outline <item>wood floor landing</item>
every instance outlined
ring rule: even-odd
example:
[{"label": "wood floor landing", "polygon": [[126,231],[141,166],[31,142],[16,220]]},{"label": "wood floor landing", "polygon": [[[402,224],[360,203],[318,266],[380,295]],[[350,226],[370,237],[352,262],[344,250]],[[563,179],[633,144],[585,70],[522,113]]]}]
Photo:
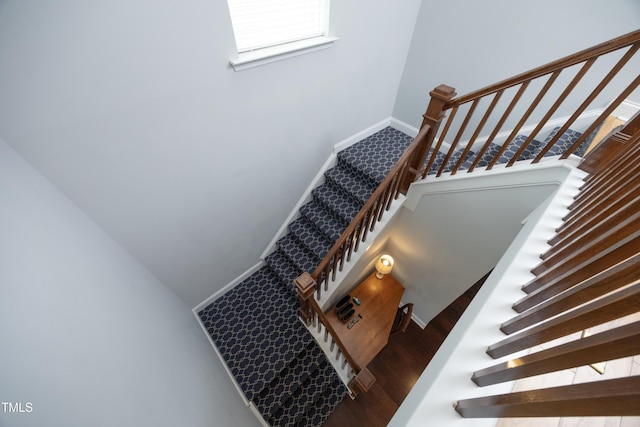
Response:
[{"label": "wood floor landing", "polygon": [[377,380],[369,391],[360,395],[354,401],[347,396],[329,417],[322,427],[383,427],[387,425],[444,340],[486,279],[487,275],[475,284],[438,315],[422,330],[415,322],[411,322],[406,332],[392,335],[387,345],[370,364],[368,368]]}]

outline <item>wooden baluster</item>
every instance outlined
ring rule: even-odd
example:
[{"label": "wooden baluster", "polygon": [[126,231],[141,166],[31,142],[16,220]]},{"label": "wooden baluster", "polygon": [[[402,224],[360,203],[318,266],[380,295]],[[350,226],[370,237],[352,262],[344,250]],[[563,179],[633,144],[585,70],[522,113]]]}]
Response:
[{"label": "wooden baluster", "polygon": [[566,369],[574,368],[604,361],[608,361],[640,354],[640,322],[636,322],[586,337],[498,364],[475,372],[471,379],[480,387]]},{"label": "wooden baluster", "polygon": [[[500,99],[504,91],[505,90],[500,90],[494,94],[493,98],[488,108],[486,109],[484,114],[476,128],[466,147],[464,151],[458,160],[452,172],[452,176],[457,171],[464,162],[471,148],[474,144],[492,113]],[[469,173],[472,170],[468,170]],[[484,151],[481,152],[484,154]]]},{"label": "wooden baluster", "polygon": [[[424,163],[437,133],[442,120],[445,116],[446,105],[448,101],[454,98],[456,94],[455,89],[446,85],[440,85],[430,92],[430,100],[421,125],[421,129],[428,125],[428,131],[422,138],[412,163],[408,166],[416,171],[421,171]],[[410,185],[416,178],[415,174],[408,173],[399,188],[402,194],[406,194]]]},{"label": "wooden baluster", "polygon": [[[599,221],[587,221],[587,219],[583,222],[588,222],[588,226],[581,227],[557,242],[545,253],[541,257],[544,262],[555,256],[560,256],[563,251],[572,250],[577,250],[576,245],[581,245],[588,243],[585,239],[594,240],[607,233],[613,231],[614,227],[627,220],[640,210],[640,194],[630,195],[633,199],[623,205],[612,211],[608,209],[606,205],[602,207],[603,211],[608,212],[608,215],[602,217],[597,215],[597,211],[590,216],[593,219],[601,218]],[[616,202],[611,206],[617,206]],[[628,199],[619,199],[623,201]],[[640,190],[636,190],[639,194]]]},{"label": "wooden baluster", "polygon": [[487,166],[487,170],[492,169],[495,165],[514,138],[515,138],[528,119],[549,90],[560,74],[561,70],[557,70],[551,74],[545,84],[512,131],[501,147]]},{"label": "wooden baluster", "polygon": [[[597,128],[608,116],[612,114],[615,109],[630,95],[633,93],[640,84],[640,75],[624,89],[608,106],[602,113],[598,120],[597,120],[586,129],[583,133],[565,153],[561,157],[561,159],[565,159],[583,143],[586,138],[594,132]],[[536,158],[540,157],[540,153]]]},{"label": "wooden baluster", "polygon": [[435,162],[438,153],[443,143],[457,113],[459,107],[455,107],[451,108],[449,116],[443,129],[439,136],[437,137],[437,141],[435,146],[432,150],[426,165],[422,174],[422,178],[425,178],[429,173]]},{"label": "wooden baluster", "polygon": [[562,219],[566,222],[573,222],[578,221],[592,213],[594,209],[597,209],[598,205],[607,204],[612,200],[620,197],[631,189],[637,189],[634,182],[628,179],[636,175],[640,174],[640,165],[633,159],[621,168],[617,168],[618,172],[609,176],[609,179],[601,182],[599,186],[593,187],[589,190],[585,190],[588,195],[578,199],[570,207],[570,212]]},{"label": "wooden baluster", "polygon": [[555,246],[550,249],[549,254],[532,272],[536,274],[556,268],[561,264],[566,268],[571,268],[579,263],[581,256],[594,251],[600,251],[610,247],[617,242],[621,241],[638,229],[638,221],[640,221],[640,211],[637,210],[638,206],[632,206],[628,209],[618,212],[609,219],[609,222],[605,222],[592,229],[585,230],[581,235],[577,236],[569,242],[562,246]]},{"label": "wooden baluster", "polygon": [[[566,222],[556,230],[557,234],[551,239],[547,243],[553,246],[560,245],[576,236],[580,235],[603,221],[625,207],[636,203],[640,203],[640,191],[635,188],[631,188],[621,194],[619,198],[609,205],[604,206],[593,215],[591,215],[582,221],[574,221]],[[548,257],[547,252],[540,257],[544,260]]]},{"label": "wooden baluster", "polygon": [[558,291],[555,297],[505,322],[502,326],[505,330],[514,331],[521,330],[566,311],[628,285],[636,280],[638,271],[640,267],[640,254],[636,254],[612,267],[603,271],[564,292]]},{"label": "wooden baluster", "polygon": [[458,401],[455,405],[455,409],[463,418],[527,417],[562,417],[585,416],[640,416],[640,376],[630,377],[536,390],[505,394]]},{"label": "wooden baluster", "polygon": [[[497,358],[553,340],[627,315],[638,312],[638,298],[640,298],[640,282],[584,305],[572,311],[565,313],[543,323],[518,333],[488,347],[487,352],[492,358]],[[502,325],[501,330],[509,335],[515,331]]]},{"label": "wooden baluster", "polygon": [[[531,133],[532,135],[537,135],[541,129],[542,129],[560,106],[570,94],[580,81],[586,74],[596,60],[596,57],[588,60],[584,63],[579,71],[542,118],[538,124]],[[533,162],[536,163],[541,159],[562,135],[559,131],[542,149],[540,153]]]},{"label": "wooden baluster", "polygon": [[608,247],[606,249],[585,253],[568,263],[569,269],[565,270],[560,267],[555,267],[545,272],[523,287],[524,291],[530,294],[513,305],[514,311],[521,312],[538,304],[558,293],[588,279],[603,270],[607,269],[636,254],[640,245],[640,230],[637,230],[627,238]]},{"label": "wooden baluster", "polygon": [[[519,89],[512,99],[509,105],[494,128],[489,137],[481,149],[476,155],[477,156],[467,172],[472,172],[481,160],[489,146],[495,139],[498,133],[501,131],[504,124],[518,102],[526,90],[530,82],[531,81],[525,81],[519,85]],[[506,89],[501,89],[498,93],[502,93]]]},{"label": "wooden baluster", "polygon": [[[479,101],[479,99],[475,99],[469,109],[452,142],[448,151],[443,160],[437,173],[436,172],[436,177],[440,177],[448,165],[450,159],[454,153],[463,134],[474,112]],[[451,171],[451,175],[455,174],[455,167],[453,167]]]}]

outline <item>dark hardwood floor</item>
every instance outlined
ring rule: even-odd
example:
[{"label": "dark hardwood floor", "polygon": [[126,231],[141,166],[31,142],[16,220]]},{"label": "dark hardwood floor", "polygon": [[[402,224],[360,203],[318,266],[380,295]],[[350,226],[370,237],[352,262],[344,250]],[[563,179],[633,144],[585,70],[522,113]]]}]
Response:
[{"label": "dark hardwood floor", "polygon": [[368,367],[377,380],[369,391],[360,395],[354,401],[347,396],[322,426],[327,427],[355,427],[364,426],[369,427],[386,426],[394,414],[457,321],[486,279],[487,274],[438,315],[422,330],[413,320],[405,333],[392,334],[388,343]]}]

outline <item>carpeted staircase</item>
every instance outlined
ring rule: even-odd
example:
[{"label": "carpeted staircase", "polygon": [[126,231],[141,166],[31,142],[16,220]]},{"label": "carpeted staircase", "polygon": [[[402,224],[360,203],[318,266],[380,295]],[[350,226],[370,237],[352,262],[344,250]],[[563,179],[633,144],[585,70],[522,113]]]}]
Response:
[{"label": "carpeted staircase", "polygon": [[298,318],[298,302],[293,280],[304,271],[312,272],[343,231],[411,142],[410,137],[392,128],[387,128],[339,153],[337,165],[326,172],[324,183],[313,190],[313,199],[300,209],[300,216],[288,225],[289,233],[277,242],[277,247],[266,259],[266,265],[199,313],[202,322],[248,400],[252,402],[267,422],[273,426],[320,426],[346,394],[347,390],[320,348]]},{"label": "carpeted staircase", "polygon": [[[325,173],[325,182],[313,190],[313,199],[300,209],[300,216],[289,224],[289,233],[279,240],[276,248],[265,260],[265,265],[231,290],[199,312],[200,319],[246,397],[272,426],[320,426],[348,392],[321,350],[298,317],[298,302],[293,280],[304,271],[312,272],[343,231],[411,142],[411,137],[395,129],[388,127],[339,153],[337,165]],[[556,145],[573,143],[580,134],[572,131],[566,133]],[[532,158],[539,151],[540,143],[535,143],[522,158]],[[515,153],[524,139],[520,136],[509,146],[509,151]],[[460,156],[459,150],[446,165],[449,171]],[[445,155],[439,155],[439,162],[434,165],[429,173],[436,173]],[[484,158],[500,148],[491,146]],[[467,160],[462,167],[467,169],[471,163]]]}]

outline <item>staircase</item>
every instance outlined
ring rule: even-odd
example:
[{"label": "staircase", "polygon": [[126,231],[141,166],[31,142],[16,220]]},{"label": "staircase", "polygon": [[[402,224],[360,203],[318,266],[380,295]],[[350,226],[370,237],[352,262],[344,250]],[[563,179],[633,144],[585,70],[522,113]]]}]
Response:
[{"label": "staircase", "polygon": [[198,313],[201,320],[245,396],[271,426],[320,426],[348,392],[322,351],[304,325],[298,318],[298,300],[293,280],[304,271],[313,271],[323,257],[411,142],[411,137],[388,127],[339,153],[337,165],[326,172],[324,183],[312,191],[313,199],[300,209],[300,216],[289,224],[289,233],[279,240],[275,249],[265,260],[265,265],[252,275]]}]

